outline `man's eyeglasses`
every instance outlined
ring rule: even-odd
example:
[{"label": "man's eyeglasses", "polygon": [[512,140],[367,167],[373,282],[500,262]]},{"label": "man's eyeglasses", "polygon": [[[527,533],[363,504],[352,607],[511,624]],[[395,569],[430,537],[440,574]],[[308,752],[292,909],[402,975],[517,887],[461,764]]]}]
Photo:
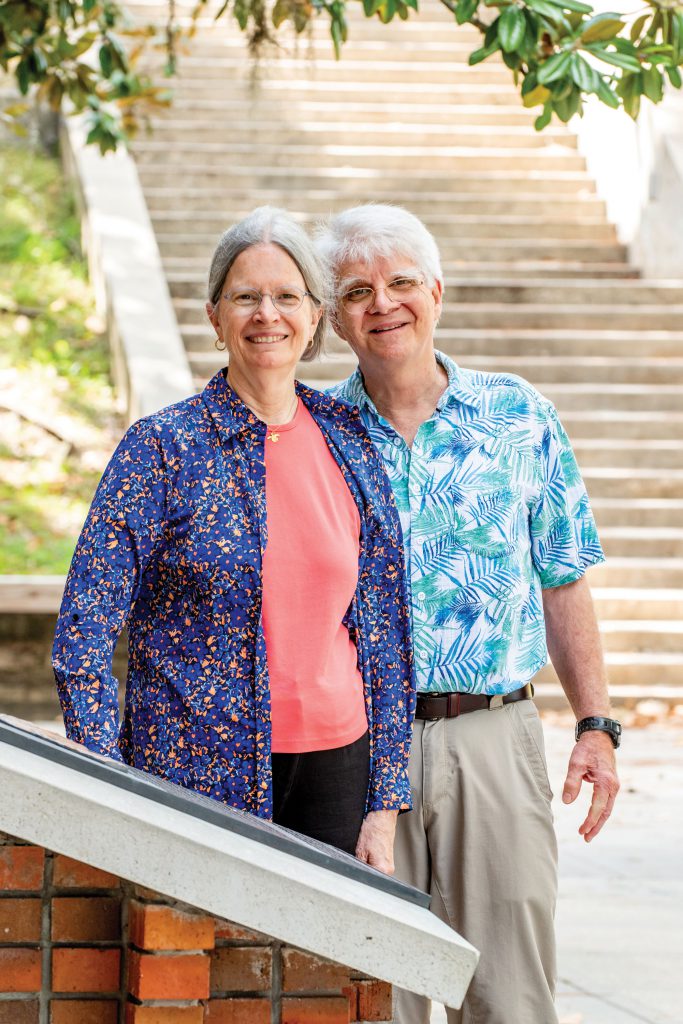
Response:
[{"label": "man's eyeglasses", "polygon": [[[395,302],[409,301],[425,283],[423,278],[406,276],[402,276],[393,279],[385,285],[382,289],[389,300]],[[345,308],[355,310],[365,310],[375,302],[377,290],[368,285],[359,285],[348,290],[341,295],[341,303]]]},{"label": "man's eyeglasses", "polygon": [[255,312],[260,306],[264,297],[268,296],[276,310],[284,314],[292,313],[298,311],[302,305],[305,297],[310,297],[317,306],[320,302],[313,294],[295,287],[283,287],[272,293],[264,293],[254,289],[236,289],[224,294],[223,297],[236,312],[247,315]]}]

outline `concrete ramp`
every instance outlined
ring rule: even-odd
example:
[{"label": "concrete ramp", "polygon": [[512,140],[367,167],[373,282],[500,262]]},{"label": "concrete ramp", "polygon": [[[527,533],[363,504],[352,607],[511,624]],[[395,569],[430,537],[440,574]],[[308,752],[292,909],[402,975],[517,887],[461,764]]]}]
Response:
[{"label": "concrete ramp", "polygon": [[18,719],[0,716],[0,829],[212,913],[454,1007],[460,1007],[478,960],[478,951],[428,911],[429,896],[322,844],[95,754]]}]

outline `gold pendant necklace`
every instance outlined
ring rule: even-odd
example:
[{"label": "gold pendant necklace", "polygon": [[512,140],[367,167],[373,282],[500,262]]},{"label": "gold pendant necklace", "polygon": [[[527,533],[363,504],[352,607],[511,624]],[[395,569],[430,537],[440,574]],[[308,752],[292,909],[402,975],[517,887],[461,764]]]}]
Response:
[{"label": "gold pendant necklace", "polygon": [[[286,423],[290,422],[296,412],[298,404],[298,397],[295,393],[294,400],[294,404],[287,415]],[[266,436],[267,440],[271,440],[274,443],[278,443],[281,434],[271,429]]]}]

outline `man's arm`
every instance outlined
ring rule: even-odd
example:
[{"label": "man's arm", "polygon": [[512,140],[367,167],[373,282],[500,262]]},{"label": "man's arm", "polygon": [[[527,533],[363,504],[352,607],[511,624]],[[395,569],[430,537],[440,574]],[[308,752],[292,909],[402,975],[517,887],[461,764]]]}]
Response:
[{"label": "man's arm", "polygon": [[[577,720],[591,716],[610,716],[610,708],[606,673],[598,626],[587,581],[584,575],[580,580],[542,591],[549,655]],[[583,734],[573,749],[563,790],[563,802],[570,803],[577,799],[583,780],[593,784],[593,795],[589,811],[578,831],[588,843],[598,834],[611,812],[619,788],[614,747],[609,734],[598,731],[588,731]]]}]

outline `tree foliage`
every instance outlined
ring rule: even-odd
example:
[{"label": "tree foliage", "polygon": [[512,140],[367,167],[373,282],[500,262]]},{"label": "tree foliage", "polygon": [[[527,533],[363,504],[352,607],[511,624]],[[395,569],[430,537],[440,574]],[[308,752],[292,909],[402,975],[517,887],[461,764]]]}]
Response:
[{"label": "tree foliage", "polygon": [[[614,12],[598,13],[582,0],[441,0],[459,25],[469,23],[481,31],[481,45],[468,57],[471,66],[498,55],[510,70],[526,107],[542,107],[534,125],[541,131],[555,116],[564,122],[582,112],[585,98],[593,95],[610,108],[622,108],[635,120],[643,96],[655,103],[662,99],[666,83],[680,89],[683,58],[683,6],[675,0],[647,0],[635,16]],[[161,39],[167,53],[166,70],[171,76],[175,68],[175,47],[179,35],[174,0],[169,0],[169,17],[165,26],[132,27],[120,5],[106,0],[0,0],[0,65],[15,76],[20,92],[25,95],[33,88],[56,110],[67,96],[76,111],[88,110],[91,124],[89,138],[105,153],[134,131],[148,106],[169,101],[168,93],[135,70],[145,41]],[[349,3],[362,3],[364,15],[386,23],[418,13],[418,0],[225,0],[215,17],[233,16],[246,36],[250,50],[256,54],[286,21],[302,34],[316,17],[328,18],[333,51],[340,58],[349,32],[346,14]],[[208,10],[209,0],[197,0],[195,18]],[[4,117],[15,118],[20,111],[9,108]]]}]

